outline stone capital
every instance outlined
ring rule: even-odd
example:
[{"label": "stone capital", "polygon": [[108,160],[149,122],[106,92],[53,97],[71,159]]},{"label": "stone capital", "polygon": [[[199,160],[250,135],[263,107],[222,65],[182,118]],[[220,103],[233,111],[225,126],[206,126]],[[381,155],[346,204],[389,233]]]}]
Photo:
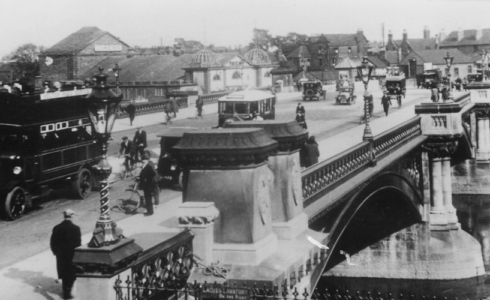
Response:
[{"label": "stone capital", "polygon": [[458,142],[454,140],[440,139],[431,138],[428,143],[422,145],[422,148],[428,152],[433,159],[437,158],[441,159],[442,158],[452,157],[450,156],[456,151],[458,144]]},{"label": "stone capital", "polygon": [[474,110],[476,117],[479,120],[484,119],[488,119],[489,117],[490,109],[486,108],[487,109],[478,109]]}]

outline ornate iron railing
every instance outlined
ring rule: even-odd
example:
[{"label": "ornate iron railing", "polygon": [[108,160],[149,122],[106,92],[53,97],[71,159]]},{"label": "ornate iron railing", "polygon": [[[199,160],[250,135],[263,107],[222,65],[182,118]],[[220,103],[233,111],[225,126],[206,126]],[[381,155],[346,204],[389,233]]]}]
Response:
[{"label": "ornate iron railing", "polygon": [[207,104],[217,103],[219,98],[229,94],[231,92],[227,91],[224,91],[226,92],[221,92],[217,93],[207,94],[198,96],[198,98],[203,100],[203,105],[209,105]]},{"label": "ornate iron railing", "polygon": [[412,119],[403,123],[388,131],[382,133],[374,137],[373,145],[373,149],[375,157],[377,157],[385,153],[391,149],[415,135],[421,135],[421,130],[420,117],[416,117]]},{"label": "ornate iron railing", "polygon": [[311,199],[316,195],[326,193],[333,184],[346,177],[366,167],[379,156],[414,136],[421,134],[420,117],[416,117],[410,120],[374,137],[372,145],[367,141],[362,142],[358,145],[349,149],[346,151],[303,171],[302,174],[302,189],[305,206],[309,205]]},{"label": "ornate iron railing", "polygon": [[[147,114],[164,111],[165,109],[165,104],[170,100],[162,100],[158,101],[144,103],[135,103],[136,111],[136,115],[142,115]],[[175,100],[180,108],[188,108],[188,98],[179,98]],[[119,119],[128,117],[128,113],[126,111],[126,107],[121,107],[119,111],[117,116]]]},{"label": "ornate iron railing", "polygon": [[179,290],[187,287],[187,280],[194,265],[192,242],[194,235],[189,231],[185,231],[141,253],[131,270],[131,275],[125,282],[127,286],[122,286],[120,278],[117,279],[115,287],[117,299],[129,299],[140,300],[152,298],[157,294],[169,289]]}]

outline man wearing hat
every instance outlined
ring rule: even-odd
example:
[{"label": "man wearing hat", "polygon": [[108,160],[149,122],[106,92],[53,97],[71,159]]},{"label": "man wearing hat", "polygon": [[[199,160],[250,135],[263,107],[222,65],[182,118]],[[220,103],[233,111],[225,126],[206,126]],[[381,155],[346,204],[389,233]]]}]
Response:
[{"label": "man wearing hat", "polygon": [[64,299],[72,299],[71,291],[76,278],[76,271],[72,264],[75,249],[81,245],[81,234],[80,227],[72,223],[72,217],[74,214],[74,210],[68,209],[63,212],[64,216],[64,221],[54,227],[52,233],[50,241],[51,250],[56,257],[57,265],[58,278],[62,280],[63,295]]},{"label": "man wearing hat", "polygon": [[129,141],[127,135],[122,138],[123,141],[120,148],[119,152],[120,156],[125,156],[125,160],[124,164],[126,168],[126,172],[127,171],[131,170],[134,161],[133,160],[135,153],[135,149],[133,141]]},{"label": "man wearing hat", "polygon": [[387,95],[387,91],[385,90],[384,89],[383,94],[381,101],[384,111],[386,115],[387,116],[388,116],[389,108],[391,104],[391,97]]},{"label": "man wearing hat", "polygon": [[155,206],[158,206],[159,202],[159,189],[158,184],[160,180],[160,177],[155,168],[154,163],[150,161],[149,156],[145,153],[142,157],[143,166],[140,175],[140,187],[144,192],[144,197],[145,199],[147,212],[146,212],[145,216],[149,216],[154,213],[152,199],[153,196],[154,200]]},{"label": "man wearing hat", "polygon": [[144,153],[144,150],[147,146],[147,135],[145,131],[144,130],[143,131],[141,126],[138,126],[135,134],[133,140],[133,142],[136,148],[136,153],[135,158],[138,156],[136,156],[138,153],[141,158]]},{"label": "man wearing hat", "polygon": [[135,117],[136,109],[136,108],[133,103],[133,101],[130,101],[130,104],[126,107],[126,111],[128,114],[130,122],[130,126],[132,126],[133,121]]}]

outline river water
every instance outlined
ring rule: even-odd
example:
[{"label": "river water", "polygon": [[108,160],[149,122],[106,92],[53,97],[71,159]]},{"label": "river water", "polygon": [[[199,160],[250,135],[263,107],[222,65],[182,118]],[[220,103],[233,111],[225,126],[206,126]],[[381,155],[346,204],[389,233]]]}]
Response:
[{"label": "river water", "polygon": [[[324,298],[327,291],[330,299],[345,300],[393,300],[425,299],[430,300],[475,299],[490,298],[490,276],[483,276],[468,279],[458,280],[406,280],[359,278],[337,277],[323,277],[317,287],[322,294],[320,298]],[[458,218],[462,228],[478,240],[482,246],[482,255],[486,271],[490,275],[490,195],[453,195],[453,203],[457,210]]]}]

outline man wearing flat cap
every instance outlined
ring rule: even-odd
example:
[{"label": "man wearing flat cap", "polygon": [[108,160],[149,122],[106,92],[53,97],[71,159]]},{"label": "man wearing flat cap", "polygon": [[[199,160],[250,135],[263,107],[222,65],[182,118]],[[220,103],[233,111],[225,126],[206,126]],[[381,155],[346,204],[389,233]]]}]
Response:
[{"label": "man wearing flat cap", "polygon": [[68,209],[63,212],[64,216],[64,221],[54,227],[52,233],[50,242],[51,250],[56,257],[57,265],[58,278],[62,280],[62,286],[64,299],[72,299],[73,297],[71,291],[76,278],[76,272],[72,262],[74,254],[74,250],[81,245],[81,234],[80,227],[72,223],[72,217],[74,214],[73,210]]},{"label": "man wearing flat cap", "polygon": [[144,196],[146,203],[146,207],[147,211],[145,216],[149,216],[154,213],[152,199],[153,197],[155,202],[154,202],[156,207],[159,203],[159,192],[160,192],[158,184],[160,180],[160,177],[156,170],[153,162],[149,158],[148,154],[144,153],[142,157],[143,166],[140,175],[140,187],[144,192]]}]

